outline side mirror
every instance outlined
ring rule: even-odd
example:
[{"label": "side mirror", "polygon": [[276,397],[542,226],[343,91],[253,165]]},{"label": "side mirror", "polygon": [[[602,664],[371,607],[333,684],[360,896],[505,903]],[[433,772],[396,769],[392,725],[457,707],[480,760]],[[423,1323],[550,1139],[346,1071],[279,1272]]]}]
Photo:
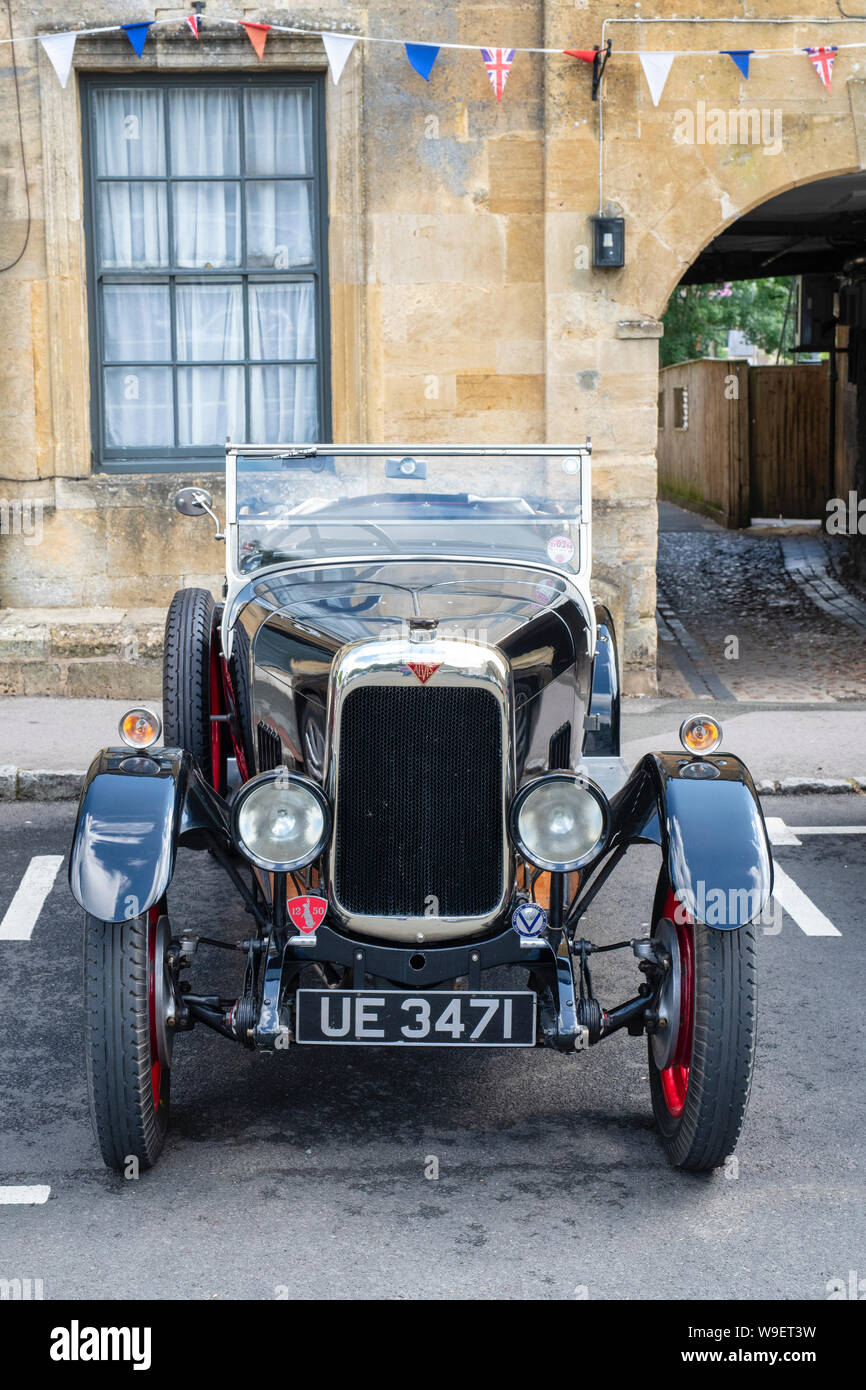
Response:
[{"label": "side mirror", "polygon": [[225,538],[217,516],[213,509],[213,497],[206,489],[191,486],[180,489],[174,496],[174,504],[177,511],[183,516],[201,516],[207,514],[214,522],[216,529],[214,539],[220,540]]}]

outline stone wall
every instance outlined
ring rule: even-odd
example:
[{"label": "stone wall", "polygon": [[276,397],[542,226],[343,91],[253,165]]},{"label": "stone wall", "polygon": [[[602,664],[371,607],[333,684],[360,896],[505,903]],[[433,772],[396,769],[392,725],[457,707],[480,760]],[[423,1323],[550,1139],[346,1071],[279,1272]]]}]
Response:
[{"label": "stone wall", "polygon": [[[659,107],[653,108],[637,59],[620,50],[791,46],[852,38],[832,0],[810,0],[809,13],[838,21],[832,26],[745,24],[615,24],[607,28],[615,49],[604,84],[603,189],[599,193],[599,105],[589,101],[589,68],[573,59],[518,54],[501,105],[497,105],[479,55],[442,50],[429,85],[411,71],[399,46],[357,45],[338,87],[327,86],[331,345],[334,438],[416,442],[557,442],[593,437],[595,569],[599,590],[621,616],[627,690],[653,691],[654,671],[657,319],[681,274],[711,237],[740,214],[795,183],[861,167],[864,100],[857,53],[840,53],[831,95],[798,54],[754,62],[748,85],[725,55],[676,60]],[[0,276],[0,500],[41,499],[46,524],[42,546],[14,534],[0,534],[0,600],[6,607],[160,606],[180,582],[218,583],[221,555],[206,526],[176,517],[167,501],[177,482],[164,476],[107,478],[91,471],[80,114],[76,75],[84,70],[325,68],[319,39],[271,35],[261,65],[242,31],[206,31],[199,44],[181,30],[187,7],[159,7],[157,17],[178,19],[178,29],[153,31],[140,64],[126,40],[111,35],[78,42],[75,73],[64,92],[36,43],[16,46],[32,214],[30,242],[22,261]],[[334,6],[303,0],[290,8],[210,0],[205,14],[466,43],[501,43],[556,48],[600,42],[604,17],[634,14],[617,0],[518,0],[511,4]],[[0,82],[0,264],[15,258],[23,242],[27,208],[18,152],[14,82],[7,47]],[[781,147],[678,142],[678,114],[702,101],[725,110],[747,106],[782,115]],[[115,0],[32,4],[12,1],[17,34],[127,21],[130,7]],[[605,210],[626,217],[626,269],[592,270],[589,219],[600,199]],[[765,0],[761,20],[789,17],[783,0]],[[719,0],[692,0],[694,16],[718,17]],[[680,6],[657,0],[654,13],[673,16]],[[747,5],[731,0],[730,15],[746,16]]]}]

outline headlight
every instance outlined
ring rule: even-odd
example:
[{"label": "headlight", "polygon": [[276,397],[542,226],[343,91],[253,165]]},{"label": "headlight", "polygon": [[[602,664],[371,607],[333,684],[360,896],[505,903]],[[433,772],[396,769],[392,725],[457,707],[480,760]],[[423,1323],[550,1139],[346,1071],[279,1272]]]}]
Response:
[{"label": "headlight", "polygon": [[241,852],[254,863],[267,871],[288,872],[304,867],[318,858],[329,838],[331,827],[331,808],[319,786],[308,778],[278,769],[255,777],[240,790],[233,805],[232,816],[233,837]]},{"label": "headlight", "polygon": [[136,748],[148,748],[159,740],[162,730],[162,724],[159,715],[145,707],[134,707],[124,713],[118,725],[118,730],[121,738],[128,746]]},{"label": "headlight", "polygon": [[686,719],[680,727],[679,736],[684,748],[690,753],[700,755],[710,753],[720,746],[722,738],[722,728],[718,722],[709,716],[698,714]]},{"label": "headlight", "polygon": [[521,854],[535,866],[545,870],[566,872],[579,868],[597,856],[607,840],[609,823],[608,803],[602,791],[592,782],[573,773],[554,773],[537,779],[523,788],[512,803],[511,831],[514,842]]}]

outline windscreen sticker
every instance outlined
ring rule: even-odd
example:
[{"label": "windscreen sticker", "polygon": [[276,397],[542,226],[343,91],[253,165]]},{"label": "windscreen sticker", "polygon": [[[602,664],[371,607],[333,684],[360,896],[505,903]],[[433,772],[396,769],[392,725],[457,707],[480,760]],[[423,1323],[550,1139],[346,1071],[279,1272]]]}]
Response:
[{"label": "windscreen sticker", "polygon": [[547,545],[547,554],[551,561],[560,565],[568,565],[575,554],[575,545],[568,535],[559,535],[551,538]]}]

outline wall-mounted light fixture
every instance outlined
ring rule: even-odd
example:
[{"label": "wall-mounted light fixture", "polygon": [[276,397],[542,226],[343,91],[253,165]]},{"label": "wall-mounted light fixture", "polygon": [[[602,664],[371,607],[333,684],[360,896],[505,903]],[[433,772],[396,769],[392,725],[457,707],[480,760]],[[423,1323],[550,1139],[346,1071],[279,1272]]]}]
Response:
[{"label": "wall-mounted light fixture", "polygon": [[625,265],[624,243],[625,221],[623,217],[613,217],[593,216],[591,220],[593,227],[593,266],[600,268],[619,268]]}]

